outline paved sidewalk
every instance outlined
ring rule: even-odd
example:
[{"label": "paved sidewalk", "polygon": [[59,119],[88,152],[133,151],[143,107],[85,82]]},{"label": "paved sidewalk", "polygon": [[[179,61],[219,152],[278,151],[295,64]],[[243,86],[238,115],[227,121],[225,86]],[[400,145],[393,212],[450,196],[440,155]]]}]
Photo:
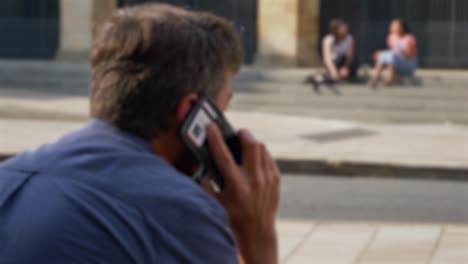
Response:
[{"label": "paved sidewalk", "polygon": [[[235,126],[249,128],[258,137],[267,143],[284,171],[292,173],[379,176],[395,176],[421,178],[468,179],[468,90],[465,85],[468,81],[467,71],[421,71],[417,73],[424,78],[424,88],[407,87],[399,89],[383,89],[376,92],[360,86],[343,86],[338,95],[326,89],[319,95],[299,82],[311,69],[265,69],[244,67],[233,86],[236,91],[229,116]],[[24,149],[30,149],[54,140],[64,133],[79,127],[88,119],[88,103],[87,92],[89,68],[86,64],[73,65],[56,63],[0,61],[0,154],[12,155]],[[359,121],[342,121],[338,120],[363,120]],[[388,123],[384,120],[397,121]]]},{"label": "paved sidewalk", "polygon": [[468,226],[454,225],[408,224],[380,223],[316,222],[285,220],[279,220],[278,225],[280,244],[280,255],[281,263],[288,264],[308,264],[312,263],[329,264],[352,264],[356,263],[369,264],[416,264],[420,263],[443,264],[457,264],[468,263]]},{"label": "paved sidewalk", "polygon": [[[299,173],[322,173],[327,172],[352,175],[361,174],[372,176],[405,176],[414,177],[419,174],[429,178],[448,177],[454,179],[468,180],[468,126],[430,124],[422,125],[381,125],[329,120],[264,113],[230,111],[227,115],[236,127],[250,129],[258,138],[267,143],[274,157],[285,165],[286,172]],[[15,154],[25,149],[33,149],[47,142],[53,141],[65,133],[79,128],[85,121],[84,109],[73,111],[84,120],[74,122],[68,121],[53,121],[17,119],[0,119],[0,154]],[[44,108],[53,108],[53,104],[74,105],[73,101],[53,101]],[[49,109],[38,108],[37,113]],[[66,113],[66,109],[61,109],[62,113]],[[83,104],[76,101],[77,106]]]},{"label": "paved sidewalk", "polygon": [[[291,68],[279,68],[275,69],[267,68],[244,66],[236,77],[232,86],[236,94],[231,108],[242,111],[257,111],[288,114],[345,120],[351,120],[367,122],[404,123],[436,122],[443,123],[468,124],[468,85],[468,70],[436,70],[420,69],[416,74],[416,81],[406,80],[404,84],[389,88],[383,88],[375,91],[367,87],[364,80],[360,83],[348,83],[340,84],[332,88],[323,87],[319,92],[314,92],[311,86],[303,83],[303,79],[315,69]],[[8,96],[8,89],[25,93],[46,93],[60,97],[78,96],[86,96],[88,92],[90,73],[89,64],[70,64],[46,61],[14,61],[0,60],[0,97]],[[0,103],[0,116],[10,116],[18,115],[7,108],[4,104]],[[364,69],[360,75],[364,79],[369,69]],[[39,112],[33,116],[42,117],[43,113]],[[78,119],[72,114],[71,119]]]},{"label": "paved sidewalk", "polygon": [[468,168],[468,126],[442,124],[398,125],[368,124],[353,122],[275,114],[254,112],[230,112],[228,115],[237,126],[251,128],[258,137],[267,142],[276,158],[297,160],[306,159],[315,160],[324,159],[331,163],[338,163],[347,161],[354,162],[366,162],[420,166],[448,167],[453,168],[464,167]]}]

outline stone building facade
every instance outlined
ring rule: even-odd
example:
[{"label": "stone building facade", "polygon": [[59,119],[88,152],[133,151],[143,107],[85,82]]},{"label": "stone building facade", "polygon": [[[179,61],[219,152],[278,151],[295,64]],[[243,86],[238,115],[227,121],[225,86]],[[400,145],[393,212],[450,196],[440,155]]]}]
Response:
[{"label": "stone building facade", "polygon": [[257,63],[267,65],[296,66],[313,66],[318,64],[318,60],[319,20],[320,0],[259,0],[258,32],[258,48]]},{"label": "stone building facade", "polygon": [[108,18],[117,7],[117,0],[60,0],[59,4],[60,8],[59,21],[60,21],[59,32],[59,47],[56,58],[59,60],[70,61],[75,61],[86,60],[88,56],[89,50],[92,44],[93,32],[97,26]]},{"label": "stone building facade", "polygon": [[92,42],[94,28],[105,20],[118,6],[147,2],[167,2],[199,10],[209,11],[228,18],[241,34],[245,52],[245,63],[274,67],[308,67],[320,64],[319,53],[320,37],[327,33],[329,20],[340,16],[349,22],[351,32],[356,40],[356,59],[359,64],[371,64],[374,51],[386,48],[385,42],[389,21],[396,17],[406,19],[418,41],[419,61],[421,67],[451,68],[468,68],[468,52],[466,48],[468,31],[468,1],[422,0],[405,1],[384,0],[209,0],[15,0],[0,0],[0,58],[21,59],[55,59],[65,61],[85,61]]},{"label": "stone building facade", "polygon": [[[319,35],[319,6],[320,0],[258,0],[257,9],[257,47],[254,63],[261,65],[282,67],[289,66],[313,66],[319,63],[317,52]],[[60,0],[60,15],[59,48],[57,55],[57,60],[85,60],[92,42],[93,29],[108,17],[119,4],[117,0]]]}]

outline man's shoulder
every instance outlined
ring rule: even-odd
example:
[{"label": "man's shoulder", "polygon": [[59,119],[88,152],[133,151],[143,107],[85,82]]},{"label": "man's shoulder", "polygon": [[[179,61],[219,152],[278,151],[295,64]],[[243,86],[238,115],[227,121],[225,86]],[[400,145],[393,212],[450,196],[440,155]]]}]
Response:
[{"label": "man's shoulder", "polygon": [[[128,203],[137,210],[148,228],[149,235],[159,243],[172,248],[177,248],[181,257],[189,253],[192,263],[202,263],[207,260],[212,260],[206,263],[232,263],[236,253],[236,243],[230,230],[227,213],[223,207],[194,181],[187,176],[182,174],[171,168],[155,166],[147,167],[147,171],[139,175],[143,177],[133,188],[128,185],[119,185],[120,189]],[[128,176],[137,175],[129,173],[132,169],[120,172]],[[173,258],[170,256],[162,257],[168,259]],[[169,252],[160,252],[164,255]]]},{"label": "man's shoulder", "polygon": [[[161,259],[195,259],[194,263],[202,263],[204,259],[209,259],[216,263],[220,263],[221,259],[235,257],[236,251],[235,241],[230,231],[227,214],[222,206],[189,177],[181,173],[158,156],[136,151],[116,150],[110,151],[85,145],[69,151],[62,151],[67,147],[53,145],[47,150],[23,154],[11,160],[3,166],[3,173],[0,165],[0,172],[4,177],[7,170],[19,173],[10,173],[2,179],[10,182],[7,196],[22,186],[29,192],[22,192],[23,195],[34,192],[33,188],[40,186],[45,192],[45,196],[60,202],[64,207],[71,208],[63,216],[67,223],[72,218],[81,224],[74,231],[77,235],[82,228],[98,233],[90,219],[107,219],[102,224],[116,234],[123,235],[136,227],[138,232],[127,236],[128,241],[122,246],[131,251],[133,242],[145,240],[149,248],[163,247],[177,249],[178,257],[174,256],[172,251],[161,250]],[[33,171],[29,164],[40,164],[44,157],[41,153],[52,157],[61,164],[53,162],[32,174],[24,174],[25,168]],[[98,236],[94,239],[106,242],[109,239],[105,236]],[[28,177],[36,179],[28,182],[34,185],[24,186]],[[131,223],[132,228],[128,229],[121,223]],[[81,235],[83,240],[88,238],[84,231]],[[71,143],[68,139],[56,144]],[[84,208],[75,211],[75,206]],[[80,214],[84,209],[88,214]],[[205,247],[213,248],[214,253]]]},{"label": "man's shoulder", "polygon": [[[130,197],[135,198],[133,202],[147,212],[152,212],[151,215],[159,219],[164,219],[168,221],[167,224],[172,224],[174,219],[171,218],[176,216],[189,222],[191,217],[206,218],[204,219],[211,222],[215,221],[219,224],[228,224],[227,215],[224,208],[198,184],[188,176],[181,173],[169,166],[154,165],[150,167],[146,167],[145,171],[136,177],[142,178],[136,182],[137,187]],[[127,166],[128,170],[122,170],[123,176],[136,175],[131,173],[132,168]],[[136,170],[140,170],[137,166]]]},{"label": "man's shoulder", "polygon": [[174,209],[195,208],[199,211],[223,212],[223,208],[188,176],[181,173],[168,163],[147,148],[144,142],[112,133],[91,130],[85,128],[69,134],[56,142],[42,147],[35,151],[22,153],[0,164],[0,169],[25,173],[34,173],[39,177],[53,179],[60,182],[64,188],[79,189],[86,186],[106,195],[112,195],[129,205],[147,205],[150,209],[158,199],[158,208],[166,207],[168,211]]}]

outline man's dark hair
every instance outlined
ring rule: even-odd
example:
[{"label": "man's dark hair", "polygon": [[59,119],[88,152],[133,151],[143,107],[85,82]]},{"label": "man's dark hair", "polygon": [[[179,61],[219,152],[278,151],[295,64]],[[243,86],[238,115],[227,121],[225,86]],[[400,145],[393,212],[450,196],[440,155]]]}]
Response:
[{"label": "man's dark hair", "polygon": [[236,73],[239,69],[242,59],[242,52],[239,35],[230,23],[219,17],[208,13],[191,11],[164,4],[146,4],[118,10],[98,31],[91,55],[92,72],[91,77],[91,116],[106,121],[122,129],[136,134],[148,139],[169,128],[171,115],[182,97],[189,93],[207,94],[215,98],[225,82],[227,73]]}]

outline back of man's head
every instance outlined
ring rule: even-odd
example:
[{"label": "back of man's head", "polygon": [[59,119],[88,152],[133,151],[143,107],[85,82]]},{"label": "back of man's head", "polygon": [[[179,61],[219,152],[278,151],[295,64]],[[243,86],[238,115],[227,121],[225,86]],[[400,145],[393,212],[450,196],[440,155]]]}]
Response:
[{"label": "back of man's head", "polygon": [[183,96],[190,93],[205,94],[215,97],[223,85],[228,73],[238,72],[242,58],[242,52],[238,34],[228,21],[207,13],[190,11],[164,4],[147,4],[118,10],[98,31],[91,56],[92,71],[91,84],[91,115],[123,129],[149,139],[170,128],[170,116]]}]

